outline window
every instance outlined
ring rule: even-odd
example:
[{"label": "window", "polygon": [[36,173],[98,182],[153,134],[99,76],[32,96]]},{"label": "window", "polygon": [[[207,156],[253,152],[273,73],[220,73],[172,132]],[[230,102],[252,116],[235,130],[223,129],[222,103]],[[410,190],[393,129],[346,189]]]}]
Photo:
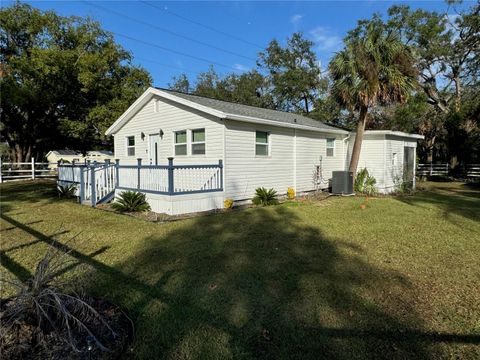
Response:
[{"label": "window", "polygon": [[257,131],[256,132],[255,152],[256,156],[268,156],[269,154],[269,132]]},{"label": "window", "polygon": [[194,155],[204,155],[205,153],[205,129],[198,129],[196,130],[192,130],[192,135],[191,154]]},{"label": "window", "polygon": [[327,138],[326,149],[326,156],[329,157],[333,157],[335,153],[335,138]]},{"label": "window", "polygon": [[174,138],[175,142],[175,154],[176,156],[181,155],[187,155],[187,135],[186,130],[181,130],[183,131],[179,131],[175,132]]},{"label": "window", "polygon": [[393,153],[392,156],[392,165],[395,166],[397,165],[397,153]]},{"label": "window", "polygon": [[127,139],[127,156],[135,156],[135,136],[128,136]]}]

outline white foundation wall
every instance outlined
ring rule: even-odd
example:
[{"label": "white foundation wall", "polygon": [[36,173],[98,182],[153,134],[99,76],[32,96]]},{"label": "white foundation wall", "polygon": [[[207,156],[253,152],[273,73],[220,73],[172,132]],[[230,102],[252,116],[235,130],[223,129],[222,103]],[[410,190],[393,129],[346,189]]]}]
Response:
[{"label": "white foundation wall", "polygon": [[[188,194],[170,196],[150,193],[146,193],[146,198],[153,212],[171,215],[176,215],[192,213],[206,211],[223,208],[224,194],[223,192],[212,192],[208,193]],[[115,195],[117,198],[122,190],[116,190]]]},{"label": "white foundation wall", "polygon": [[[303,192],[315,190],[316,186],[314,176],[317,166],[320,166],[321,172],[321,177],[318,183],[318,188],[323,189],[329,187],[329,181],[332,177],[332,171],[345,170],[344,163],[345,151],[343,137],[315,132],[300,130],[296,130],[296,188],[297,192]],[[327,156],[326,151],[326,146],[327,138],[335,138],[335,147],[334,156]]]},{"label": "white foundation wall", "polygon": [[[255,193],[255,189],[259,187],[274,188],[280,194],[285,194],[288,187],[294,187],[294,129],[233,121],[225,121],[226,140],[225,171],[224,175],[226,197],[236,200],[251,199]],[[270,132],[270,156],[255,156],[255,138],[257,130]]]},{"label": "white foundation wall", "polygon": [[[149,147],[149,134],[159,134],[160,128],[164,134],[160,141],[159,150],[159,165],[167,165],[167,157],[174,157],[174,164],[214,164],[223,158],[223,122],[219,119],[168,101],[155,97],[143,107],[114,135],[114,142],[115,158],[120,160],[120,164],[137,164],[137,158],[141,158],[143,164],[150,164]],[[187,138],[191,136],[190,130],[205,128],[206,150],[206,155],[196,155],[174,156],[174,131],[187,130]],[[127,156],[126,140],[128,136],[135,136],[135,156]],[[158,112],[155,112],[155,101],[159,101],[157,106]],[[142,131],[146,135],[142,141],[141,135]],[[192,153],[190,148],[188,154]]]}]

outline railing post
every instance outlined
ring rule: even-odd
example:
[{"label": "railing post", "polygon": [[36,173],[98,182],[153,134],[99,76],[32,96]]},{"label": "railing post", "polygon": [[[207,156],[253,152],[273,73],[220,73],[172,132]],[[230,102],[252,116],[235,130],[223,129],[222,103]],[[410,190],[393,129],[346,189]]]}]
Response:
[{"label": "railing post", "polygon": [[32,170],[31,175],[32,179],[35,179],[35,160],[33,156],[32,155],[31,162],[31,172]]},{"label": "railing post", "polygon": [[433,164],[431,161],[430,166],[430,178],[432,176],[433,170]]},{"label": "railing post", "polygon": [[119,184],[119,165],[120,161],[121,160],[117,159],[115,161],[115,188],[118,188]]},{"label": "railing post", "polygon": [[80,187],[79,192],[80,204],[83,204],[85,197],[85,185],[84,176],[84,172],[82,167],[80,167]]},{"label": "railing post", "polygon": [[224,187],[223,184],[223,160],[221,159],[219,160],[220,176],[220,187],[222,191]]},{"label": "railing post", "polygon": [[3,181],[2,174],[2,168],[3,166],[1,158],[0,159],[0,183],[4,182]]},{"label": "railing post", "polygon": [[137,160],[137,189],[140,189],[140,180],[141,172],[140,174],[142,160],[143,159],[139,158]]},{"label": "railing post", "polygon": [[91,175],[91,203],[92,207],[95,207],[96,205],[96,190],[95,177],[95,173],[96,161],[94,161],[94,162],[90,169]]},{"label": "railing post", "polygon": [[105,164],[104,181],[105,187],[107,187],[109,174],[110,160],[111,159],[106,159],[104,160]]},{"label": "railing post", "polygon": [[173,157],[169,157],[168,160],[168,193],[169,195],[173,195],[174,193],[174,174]]}]

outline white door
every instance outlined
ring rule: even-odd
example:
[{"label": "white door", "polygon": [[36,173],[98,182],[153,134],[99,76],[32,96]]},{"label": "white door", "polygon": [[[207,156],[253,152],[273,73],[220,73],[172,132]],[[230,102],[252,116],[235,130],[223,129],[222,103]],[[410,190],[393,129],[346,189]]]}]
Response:
[{"label": "white door", "polygon": [[154,165],[158,165],[159,164],[159,160],[160,136],[159,134],[153,134],[149,136],[149,158],[150,164]]}]

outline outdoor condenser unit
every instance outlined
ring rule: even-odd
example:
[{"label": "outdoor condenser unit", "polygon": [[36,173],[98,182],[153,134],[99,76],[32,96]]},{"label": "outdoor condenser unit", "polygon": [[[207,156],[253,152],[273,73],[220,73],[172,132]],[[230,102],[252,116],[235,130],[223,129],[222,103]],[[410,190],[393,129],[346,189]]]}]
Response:
[{"label": "outdoor condenser unit", "polygon": [[349,195],[353,194],[353,173],[348,171],[332,171],[332,193],[339,195]]}]

